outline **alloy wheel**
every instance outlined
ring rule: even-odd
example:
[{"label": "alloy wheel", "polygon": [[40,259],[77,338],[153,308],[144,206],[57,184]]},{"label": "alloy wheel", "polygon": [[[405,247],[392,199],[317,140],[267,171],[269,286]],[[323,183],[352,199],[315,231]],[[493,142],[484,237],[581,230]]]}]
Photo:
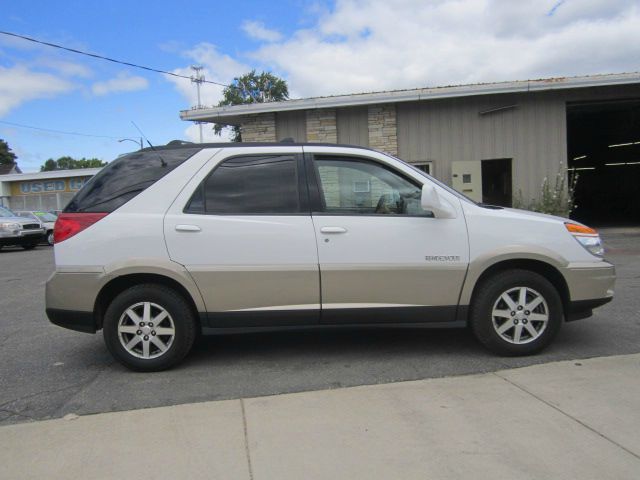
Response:
[{"label": "alloy wheel", "polygon": [[139,302],[126,309],[119,319],[117,329],[119,341],[127,352],[137,358],[148,359],[158,358],[169,350],[175,338],[175,325],[168,311],[159,305],[151,302]]},{"label": "alloy wheel", "polygon": [[540,337],[547,327],[549,320],[549,308],[543,296],[537,291],[525,286],[519,286],[505,291],[495,301],[491,313],[493,326],[497,334],[504,340],[513,344],[525,344],[533,341]]}]

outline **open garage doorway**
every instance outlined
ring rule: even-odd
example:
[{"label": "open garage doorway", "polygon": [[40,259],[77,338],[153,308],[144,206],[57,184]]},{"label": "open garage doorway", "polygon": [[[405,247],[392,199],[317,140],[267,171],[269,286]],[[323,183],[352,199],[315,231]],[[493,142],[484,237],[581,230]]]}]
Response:
[{"label": "open garage doorway", "polygon": [[481,166],[482,174],[482,189],[483,203],[493,205],[508,207],[512,207],[512,172],[511,159],[493,159],[491,160],[482,160]]},{"label": "open garage doorway", "polygon": [[595,225],[640,225],[640,98],[631,100],[567,104],[567,139],[569,175],[578,174],[575,194],[577,207],[572,215],[576,220]]}]

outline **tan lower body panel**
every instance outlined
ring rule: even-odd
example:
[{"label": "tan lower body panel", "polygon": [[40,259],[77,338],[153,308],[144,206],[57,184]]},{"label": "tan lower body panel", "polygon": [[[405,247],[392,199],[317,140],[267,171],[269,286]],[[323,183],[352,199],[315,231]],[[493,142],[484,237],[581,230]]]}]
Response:
[{"label": "tan lower body panel", "polygon": [[582,265],[578,264],[571,264],[566,268],[562,269],[562,272],[565,277],[570,293],[570,301],[576,301],[598,299],[612,297],[614,292],[615,274],[615,267],[609,263],[603,262],[594,268],[593,264]]},{"label": "tan lower body panel", "polygon": [[433,267],[397,265],[322,265],[322,298],[323,308],[329,307],[333,304],[367,304],[374,308],[377,304],[381,307],[394,305],[401,306],[446,306],[457,305],[460,292],[466,272],[466,264]]},{"label": "tan lower body panel", "polygon": [[95,301],[102,285],[104,273],[68,273],[54,272],[46,283],[45,293],[46,301],[46,307],[52,309],[68,310],[86,312],[93,312]]},{"label": "tan lower body panel", "polygon": [[241,266],[210,269],[188,268],[203,296],[208,312],[225,312],[267,309],[272,310],[298,310],[319,308],[320,300],[320,288],[318,266],[292,266],[288,267],[266,266]]}]

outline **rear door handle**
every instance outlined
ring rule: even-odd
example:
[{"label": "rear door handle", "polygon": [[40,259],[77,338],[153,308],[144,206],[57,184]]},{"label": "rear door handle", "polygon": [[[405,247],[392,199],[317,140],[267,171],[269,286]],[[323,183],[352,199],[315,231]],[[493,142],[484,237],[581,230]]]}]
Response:
[{"label": "rear door handle", "polygon": [[330,234],[337,234],[346,233],[347,229],[342,227],[336,226],[325,226],[320,229],[321,233]]},{"label": "rear door handle", "polygon": [[200,226],[194,225],[183,224],[179,224],[175,226],[175,230],[177,231],[186,232],[200,232],[201,230]]}]

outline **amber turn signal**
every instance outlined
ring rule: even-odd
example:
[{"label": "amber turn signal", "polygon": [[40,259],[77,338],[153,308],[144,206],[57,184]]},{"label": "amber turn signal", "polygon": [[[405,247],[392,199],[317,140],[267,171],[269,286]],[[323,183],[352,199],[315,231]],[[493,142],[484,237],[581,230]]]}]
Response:
[{"label": "amber turn signal", "polygon": [[585,226],[572,223],[564,223],[568,231],[573,234],[593,235],[597,235],[599,233],[595,229]]}]

